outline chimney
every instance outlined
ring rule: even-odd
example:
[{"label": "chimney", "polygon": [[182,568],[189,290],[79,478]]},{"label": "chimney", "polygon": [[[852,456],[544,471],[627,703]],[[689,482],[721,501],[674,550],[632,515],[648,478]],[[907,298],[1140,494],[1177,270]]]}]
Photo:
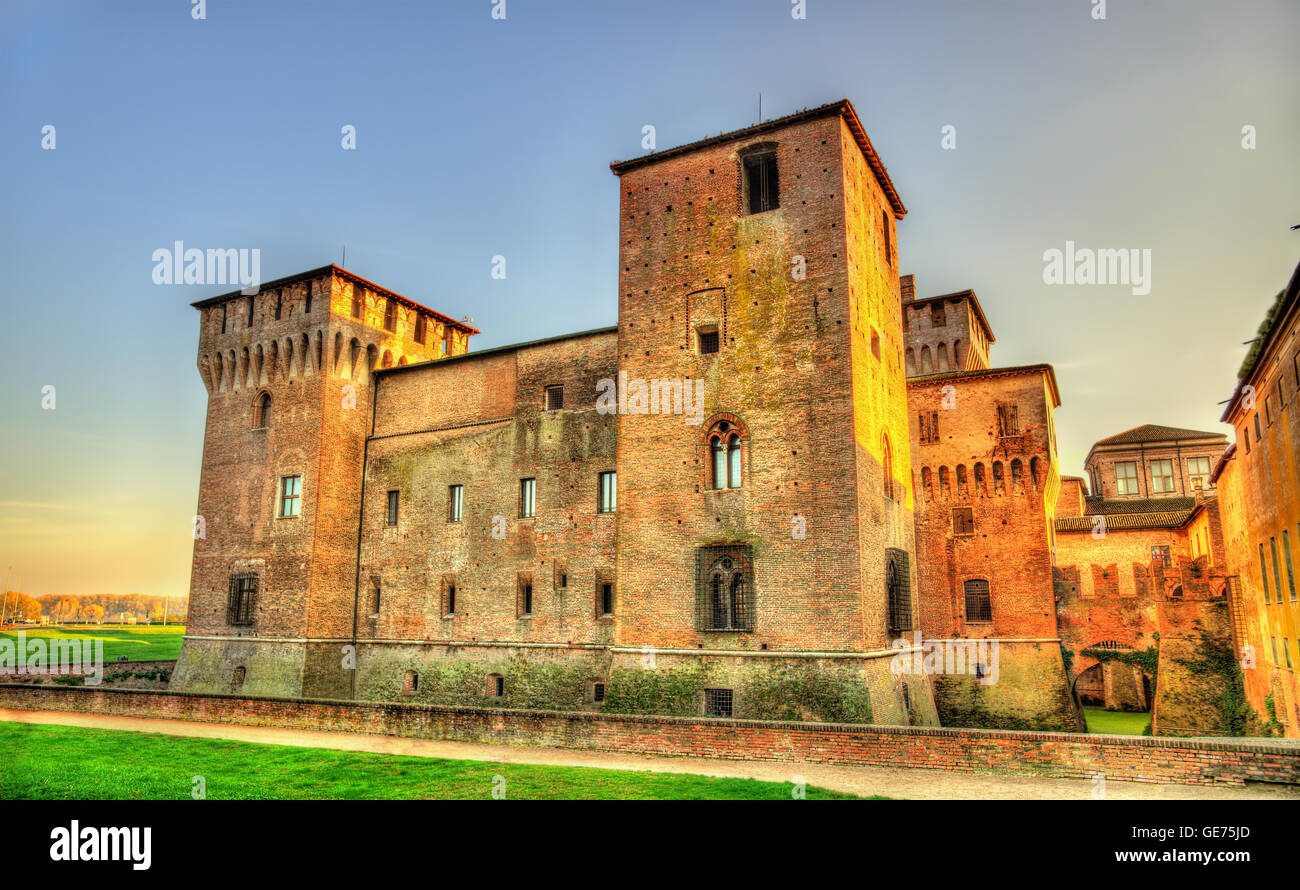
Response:
[{"label": "chimney", "polygon": [[903,303],[909,303],[915,300],[915,283],[913,274],[900,276],[900,287],[901,299]]}]

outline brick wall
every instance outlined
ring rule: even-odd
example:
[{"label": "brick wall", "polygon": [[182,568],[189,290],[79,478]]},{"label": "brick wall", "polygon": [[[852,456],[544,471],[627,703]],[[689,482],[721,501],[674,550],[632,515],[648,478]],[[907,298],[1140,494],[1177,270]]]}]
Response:
[{"label": "brick wall", "polygon": [[1026,732],[860,726],[637,716],[334,702],[305,699],[253,699],[233,696],[0,685],[0,706],[28,710],[57,710],[320,730],[379,733],[408,737],[613,751],[640,754],[935,769],[957,772],[991,771],[1049,777],[1090,778],[1100,773],[1110,780],[1204,785],[1261,782],[1300,787],[1300,744],[1286,740],[1258,743],[1212,740],[1187,740]]}]

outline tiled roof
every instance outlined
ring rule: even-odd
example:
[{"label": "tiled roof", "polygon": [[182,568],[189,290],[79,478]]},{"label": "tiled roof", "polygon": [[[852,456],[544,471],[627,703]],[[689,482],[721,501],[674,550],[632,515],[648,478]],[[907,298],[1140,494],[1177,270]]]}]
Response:
[{"label": "tiled roof", "polygon": [[1191,510],[1195,505],[1195,499],[1191,497],[1178,497],[1131,499],[1110,499],[1094,496],[1085,499],[1085,512],[1089,515],[1107,515],[1151,513],[1161,513]]},{"label": "tiled roof", "polygon": [[1127,444],[1134,444],[1178,440],[1210,438],[1226,438],[1223,433],[1203,431],[1149,424],[1140,426],[1098,441],[1096,445]]},{"label": "tiled roof", "polygon": [[[1116,530],[1162,528],[1180,528],[1195,511],[1189,509],[1150,513],[1107,515],[1104,520],[1106,530]],[[1059,532],[1077,532],[1092,531],[1094,526],[1094,515],[1078,517],[1063,517],[1055,520],[1055,529]]]}]

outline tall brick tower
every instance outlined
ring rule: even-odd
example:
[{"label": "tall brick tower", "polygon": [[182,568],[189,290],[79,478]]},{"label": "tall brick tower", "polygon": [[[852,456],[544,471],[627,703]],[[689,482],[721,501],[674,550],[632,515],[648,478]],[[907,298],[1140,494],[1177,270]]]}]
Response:
[{"label": "tall brick tower", "polygon": [[476,330],[333,265],[267,283],[251,298],[237,291],[194,303],[201,314],[198,367],[209,397],[197,514],[187,637],[170,685],[183,691],[241,691],[261,695],[348,696],[351,674],[343,669],[343,646],[355,638],[360,489],[366,437],[372,424],[370,375],[375,369],[463,354]]},{"label": "tall brick tower", "polygon": [[[913,509],[895,223],[906,212],[852,105],[846,100],[611,166],[620,179],[619,365],[630,398],[618,424],[618,642],[632,652],[653,646],[661,663],[712,657],[717,714],[748,711],[737,701],[772,678],[811,666],[842,684],[835,693],[848,700],[866,691],[877,723],[933,722],[934,709],[925,679],[890,673],[889,642],[915,625]],[[699,414],[662,413],[672,386],[689,392],[701,380],[703,407]],[[637,381],[645,381],[652,398],[648,413],[637,413]]]}]

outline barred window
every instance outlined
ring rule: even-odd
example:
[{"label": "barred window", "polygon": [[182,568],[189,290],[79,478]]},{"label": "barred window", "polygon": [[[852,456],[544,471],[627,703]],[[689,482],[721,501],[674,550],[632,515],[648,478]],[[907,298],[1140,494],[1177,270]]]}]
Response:
[{"label": "barred window", "polygon": [[776,151],[766,151],[745,156],[743,162],[748,211],[751,215],[779,208],[779,196]]},{"label": "barred window", "polygon": [[733,708],[733,691],[729,689],[705,689],[705,711],[707,716],[722,717],[731,717]]},{"label": "barred window", "polygon": [[546,386],[544,391],[545,399],[545,407],[547,411],[561,410],[564,405],[564,387],[561,385]]},{"label": "barred window", "polygon": [[906,551],[896,548],[886,548],[885,583],[888,609],[887,624],[888,633],[892,635],[911,630],[913,626],[909,571],[909,556]]},{"label": "barred window", "polygon": [[964,586],[966,621],[971,622],[991,622],[991,602],[989,581],[981,579],[965,581]]},{"label": "barred window", "polygon": [[719,333],[716,327],[706,329],[701,329],[698,333],[699,354],[711,354],[719,352]]},{"label": "barred window", "polygon": [[387,494],[386,524],[391,527],[398,526],[400,493],[396,490],[389,490]]},{"label": "barred window", "polygon": [[706,632],[729,631],[750,632],[754,631],[755,615],[751,548],[747,545],[717,545],[698,548],[697,556],[697,630]]},{"label": "barred window", "polygon": [[254,622],[254,610],[258,585],[258,576],[254,574],[238,574],[231,577],[229,591],[227,623],[231,625],[238,626],[251,626]]}]

